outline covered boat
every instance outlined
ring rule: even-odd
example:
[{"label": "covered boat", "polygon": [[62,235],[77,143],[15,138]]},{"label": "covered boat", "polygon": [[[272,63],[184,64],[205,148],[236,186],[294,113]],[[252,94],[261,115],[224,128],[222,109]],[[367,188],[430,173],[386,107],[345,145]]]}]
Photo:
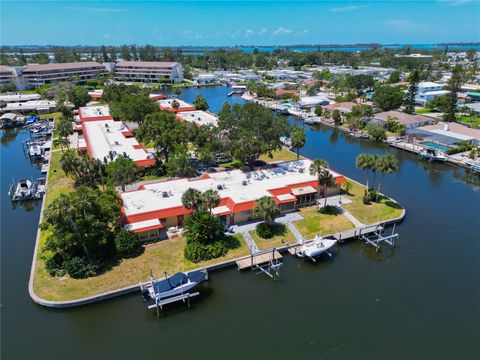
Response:
[{"label": "covered boat", "polygon": [[205,268],[200,270],[187,273],[179,272],[171,276],[166,275],[164,279],[156,280],[158,279],[152,279],[150,283],[146,285],[141,285],[141,291],[145,300],[151,300],[158,301],[187,293],[196,286],[202,282],[208,280],[208,272]]},{"label": "covered boat", "polygon": [[334,239],[325,239],[321,237],[316,236],[314,240],[310,242],[304,244],[300,247],[300,251],[296,252],[299,257],[307,257],[314,261],[315,261],[315,257],[320,255],[326,253],[330,256],[332,255],[327,251],[333,246],[334,246],[337,241]]}]

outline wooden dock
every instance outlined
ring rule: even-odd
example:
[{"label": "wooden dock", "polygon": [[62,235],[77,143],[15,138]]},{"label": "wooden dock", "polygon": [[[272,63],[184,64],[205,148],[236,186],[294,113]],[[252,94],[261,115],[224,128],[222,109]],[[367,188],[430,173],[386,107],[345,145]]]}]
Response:
[{"label": "wooden dock", "polygon": [[282,256],[277,250],[273,251],[264,252],[256,255],[252,255],[249,257],[238,260],[236,262],[238,270],[242,270],[260,265],[265,264],[271,261],[280,260],[282,259]]},{"label": "wooden dock", "polygon": [[356,228],[333,234],[333,238],[337,240],[339,242],[349,239],[362,236],[362,235],[366,235],[374,233],[380,225],[370,225],[372,226],[367,226],[359,228]]}]

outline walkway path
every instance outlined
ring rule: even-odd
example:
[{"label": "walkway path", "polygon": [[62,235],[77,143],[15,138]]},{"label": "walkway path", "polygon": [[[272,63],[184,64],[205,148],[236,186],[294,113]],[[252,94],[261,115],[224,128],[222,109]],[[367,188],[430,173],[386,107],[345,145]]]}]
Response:
[{"label": "walkway path", "polygon": [[341,210],[343,215],[351,221],[357,228],[359,227],[363,227],[366,225],[362,223],[350,213],[346,210],[345,209],[340,207],[340,211]]}]

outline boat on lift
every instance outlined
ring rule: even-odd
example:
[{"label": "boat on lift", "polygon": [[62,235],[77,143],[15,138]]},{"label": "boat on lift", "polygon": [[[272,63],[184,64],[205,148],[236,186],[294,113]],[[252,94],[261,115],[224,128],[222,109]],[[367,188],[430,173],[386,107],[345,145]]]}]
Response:
[{"label": "boat on lift", "polygon": [[170,298],[187,293],[202,282],[208,280],[208,272],[205,268],[200,270],[187,273],[179,272],[171,276],[165,274],[165,278],[160,280],[152,279],[147,285],[141,285],[141,292],[145,300],[158,302]]},{"label": "boat on lift", "polygon": [[336,244],[338,240],[332,239],[326,239],[317,235],[314,240],[307,243],[302,244],[299,251],[297,252],[297,256],[310,258],[311,260],[315,262],[315,257],[325,253],[330,256],[332,256],[328,250]]},{"label": "boat on lift", "polygon": [[12,201],[19,201],[35,199],[39,199],[43,197],[46,191],[46,178],[39,178],[33,181],[26,179],[20,179],[16,184],[14,183],[11,185],[8,193]]},{"label": "boat on lift", "polygon": [[425,159],[430,161],[434,161],[443,162],[447,161],[447,156],[441,151],[437,149],[429,148],[424,148],[424,149],[420,151],[419,156],[420,158]]}]

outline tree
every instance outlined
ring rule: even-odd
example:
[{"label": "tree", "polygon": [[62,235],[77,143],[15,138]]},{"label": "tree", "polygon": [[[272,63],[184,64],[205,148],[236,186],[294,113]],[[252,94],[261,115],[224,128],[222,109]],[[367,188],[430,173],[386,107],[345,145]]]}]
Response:
[{"label": "tree", "polygon": [[291,138],[291,142],[292,146],[296,151],[297,157],[297,161],[299,158],[299,150],[305,145],[306,141],[306,137],[305,130],[304,128],[300,126],[296,126],[292,132]]},{"label": "tree", "polygon": [[375,92],[372,97],[372,100],[375,106],[383,111],[388,111],[397,109],[403,104],[404,100],[404,94],[399,88],[390,86],[380,86]]},{"label": "tree", "polygon": [[380,171],[381,177],[378,186],[377,190],[376,199],[378,202],[378,197],[380,193],[382,183],[384,179],[385,174],[389,174],[399,170],[399,165],[398,161],[393,155],[389,154],[388,154],[383,157],[379,158],[377,162],[377,169],[379,173]]},{"label": "tree", "polygon": [[384,127],[380,124],[370,122],[372,123],[367,124],[365,128],[367,132],[375,141],[380,142],[386,140],[386,133]]},{"label": "tree", "polygon": [[360,74],[356,75],[350,75],[346,78],[348,86],[356,90],[357,94],[361,94],[362,90],[368,88],[373,87],[375,82],[374,81],[373,76],[369,75]]},{"label": "tree", "polygon": [[281,148],[280,137],[290,134],[291,126],[284,117],[275,117],[272,112],[255,103],[248,103],[243,105],[235,104],[232,108],[228,107],[223,108],[219,115],[219,132],[222,137],[221,141],[228,152],[241,162],[248,164],[251,169],[253,169],[253,163],[260,155],[265,154],[272,156],[273,151]]},{"label": "tree", "polygon": [[203,96],[199,95],[197,95],[194,102],[193,103],[197,111],[198,110],[202,110],[206,111],[209,107],[208,103],[207,102]]},{"label": "tree", "polygon": [[63,171],[73,179],[75,183],[75,186],[87,186],[93,188],[95,188],[103,182],[103,176],[104,171],[102,162],[97,159],[90,159],[87,155],[77,156],[74,150],[68,150],[62,154],[60,161],[60,165]]},{"label": "tree", "polygon": [[338,109],[334,109],[332,113],[332,117],[336,126],[340,126],[342,122],[342,119],[340,111]]},{"label": "tree", "polygon": [[137,253],[140,247],[140,243],[137,235],[133,232],[125,229],[126,228],[121,228],[115,235],[115,240],[114,238],[115,245],[115,249],[117,254],[123,257],[129,257]]},{"label": "tree", "polygon": [[103,44],[100,49],[101,54],[102,58],[103,63],[104,62],[108,62],[109,60],[108,51],[107,53],[107,49]]},{"label": "tree", "polygon": [[125,61],[129,61],[131,60],[131,56],[129,46],[127,45],[122,45],[120,49],[120,55],[121,59]]},{"label": "tree", "polygon": [[389,77],[388,81],[386,81],[390,84],[392,84],[400,82],[401,78],[400,77],[400,71],[396,70],[393,70]]},{"label": "tree", "polygon": [[125,186],[134,182],[138,179],[138,171],[135,162],[128,157],[123,155],[120,155],[113,161],[107,164],[106,169],[107,176],[111,183],[115,186],[120,186],[124,192],[125,190]]},{"label": "tree", "polygon": [[159,111],[158,105],[154,102],[147,96],[143,95],[128,95],[122,97],[120,101],[117,101],[110,103],[110,111],[112,116],[116,118],[120,118],[124,121],[132,121],[136,122],[140,124],[143,122],[147,115],[152,114],[158,113]]},{"label": "tree", "polygon": [[444,115],[444,119],[447,121],[456,121],[457,106],[458,98],[458,93],[462,85],[463,81],[464,74],[463,69],[460,65],[456,65],[452,72],[452,74],[447,84],[446,89],[450,92],[446,95],[447,103],[447,107],[446,112]]},{"label": "tree", "polygon": [[74,108],[78,108],[84,106],[90,101],[90,97],[85,89],[79,86],[75,86],[71,93],[70,97],[70,101],[74,104]]},{"label": "tree", "polygon": [[159,156],[163,158],[167,162],[171,153],[174,151],[176,146],[182,145],[186,146],[186,133],[185,126],[177,120],[173,113],[166,111],[160,111],[146,116],[144,122],[139,127],[136,134],[141,141],[146,142],[153,142],[155,149]]},{"label": "tree", "polygon": [[[321,182],[321,180],[323,185],[324,179],[320,180],[325,176],[324,172],[327,171],[328,173],[328,169],[327,169],[329,165],[327,161],[322,159],[315,159],[310,166],[309,171],[312,176],[317,176],[317,180],[318,184],[317,189],[317,202],[318,210],[320,210],[319,204],[318,201],[320,197]],[[325,198],[326,196],[326,191],[325,193]]]},{"label": "tree", "polygon": [[53,275],[60,274],[66,272],[72,277],[86,277],[94,275],[102,268],[109,256],[113,243],[114,235],[113,230],[119,223],[120,208],[114,192],[101,192],[97,189],[81,187],[76,190],[67,194],[62,193],[49,204],[44,213],[44,221],[51,231],[45,242],[44,251],[47,255],[46,262],[47,270]]},{"label": "tree", "polygon": [[7,106],[7,102],[2,100],[0,102],[0,109],[6,108]]},{"label": "tree", "polygon": [[279,212],[279,208],[273,199],[269,196],[263,196],[255,202],[255,205],[252,212],[253,217],[262,218],[263,222],[268,226],[271,226]]},{"label": "tree", "polygon": [[202,200],[209,212],[209,213],[213,215],[212,212],[213,208],[217,207],[219,204],[221,199],[217,191],[215,190],[210,189],[205,191],[202,195]]},{"label": "tree", "polygon": [[177,177],[192,177],[196,175],[196,171],[192,164],[188,151],[184,145],[176,145],[172,154],[168,158],[165,164],[166,166],[167,172],[170,176]]},{"label": "tree", "polygon": [[74,132],[72,124],[73,120],[73,119],[65,116],[61,116],[56,126],[58,137],[55,142],[61,147],[62,154],[64,151],[64,147],[68,148],[70,143],[69,136],[73,134]]},{"label": "tree", "polygon": [[320,116],[322,116],[323,109],[321,105],[317,105],[315,108],[315,115]]},{"label": "tree", "polygon": [[420,74],[418,70],[414,70],[409,76],[408,80],[409,82],[408,92],[405,99],[405,108],[404,112],[409,114],[413,114],[415,111],[415,99],[418,92],[418,84],[420,80]]},{"label": "tree", "polygon": [[373,167],[374,165],[372,159],[372,155],[363,153],[357,156],[355,165],[358,169],[363,170],[365,171],[366,177],[366,188],[369,189],[369,173]]},{"label": "tree", "polygon": [[178,109],[180,107],[180,103],[176,100],[173,100],[171,103],[172,108],[174,109]]},{"label": "tree", "polygon": [[188,188],[183,194],[181,199],[183,207],[189,210],[197,211],[201,208],[203,208],[203,201],[202,194],[199,190],[192,188]]},{"label": "tree", "polygon": [[324,198],[324,209],[328,208],[327,207],[327,191],[328,187],[335,185],[335,181],[332,174],[331,173],[328,169],[324,169],[319,173],[317,174],[318,180],[318,187],[322,187],[323,188]]}]

